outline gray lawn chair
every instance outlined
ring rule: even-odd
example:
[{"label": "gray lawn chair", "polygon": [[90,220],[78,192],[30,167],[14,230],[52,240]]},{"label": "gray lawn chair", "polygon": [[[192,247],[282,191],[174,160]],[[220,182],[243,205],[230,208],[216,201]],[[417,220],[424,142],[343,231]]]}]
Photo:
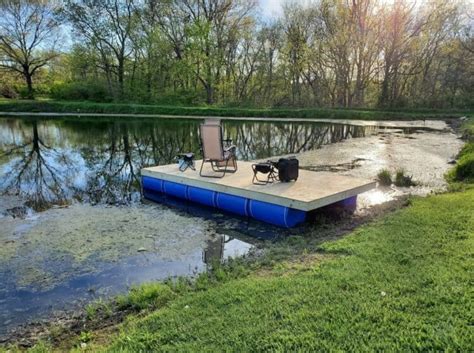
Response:
[{"label": "gray lawn chair", "polygon": [[[220,178],[224,177],[226,173],[235,173],[237,170],[236,146],[231,145],[232,140],[228,139],[223,139],[222,128],[218,120],[207,120],[202,124],[200,126],[200,131],[202,147],[203,159],[200,170],[200,176],[207,177]],[[210,163],[213,171],[216,174],[210,175],[202,174],[204,163]]]}]

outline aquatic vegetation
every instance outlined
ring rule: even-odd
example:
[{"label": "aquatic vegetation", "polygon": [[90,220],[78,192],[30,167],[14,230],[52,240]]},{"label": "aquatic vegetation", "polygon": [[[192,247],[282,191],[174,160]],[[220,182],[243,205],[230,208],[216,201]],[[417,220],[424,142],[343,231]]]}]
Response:
[{"label": "aquatic vegetation", "polygon": [[88,303],[85,307],[86,316],[88,320],[94,320],[96,317],[97,311],[97,307],[94,302],[89,304]]},{"label": "aquatic vegetation", "polygon": [[400,169],[396,171],[394,180],[394,184],[399,187],[406,187],[415,186],[416,184],[413,180],[412,176],[407,175],[404,169]]},{"label": "aquatic vegetation", "polygon": [[93,335],[92,333],[87,331],[83,331],[79,336],[79,341],[82,343],[87,343],[91,341],[93,337]]},{"label": "aquatic vegetation", "polygon": [[380,185],[386,186],[390,186],[392,184],[392,180],[390,171],[386,169],[382,169],[377,175],[377,180],[379,181]]},{"label": "aquatic vegetation", "polygon": [[[209,221],[181,215],[173,210],[158,206],[112,207],[92,206],[76,204],[68,208],[50,210],[41,215],[41,221],[8,219],[4,222],[0,237],[0,265],[15,274],[17,285],[21,287],[33,286],[39,290],[48,289],[77,275],[101,271],[104,263],[115,263],[142,254],[138,250],[145,249],[145,254],[158,254],[164,260],[178,260],[205,246],[208,234],[212,233],[209,229]],[[25,223],[29,225],[18,231],[18,227]],[[16,239],[10,240],[11,234],[17,234]],[[187,239],[179,243],[180,247],[176,246],[179,239]],[[175,229],[179,223],[179,232]],[[28,262],[21,261],[28,257]]]}]

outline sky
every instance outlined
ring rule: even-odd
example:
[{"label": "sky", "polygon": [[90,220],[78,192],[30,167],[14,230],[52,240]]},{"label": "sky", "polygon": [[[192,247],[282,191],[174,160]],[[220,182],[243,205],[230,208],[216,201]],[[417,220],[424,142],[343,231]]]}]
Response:
[{"label": "sky", "polygon": [[269,18],[272,17],[278,17],[282,12],[282,8],[281,6],[284,1],[285,0],[259,0],[260,6],[262,10],[264,16]]},{"label": "sky", "polygon": [[[282,15],[282,5],[286,0],[259,0],[259,4],[261,9],[262,9],[262,13],[265,18],[273,18],[278,17]],[[393,0],[380,0],[384,4],[388,4],[393,3]],[[426,0],[411,0],[412,3],[417,3],[419,4],[424,2]],[[292,0],[298,2],[306,2],[309,0]],[[469,0],[472,2],[473,0]]]}]

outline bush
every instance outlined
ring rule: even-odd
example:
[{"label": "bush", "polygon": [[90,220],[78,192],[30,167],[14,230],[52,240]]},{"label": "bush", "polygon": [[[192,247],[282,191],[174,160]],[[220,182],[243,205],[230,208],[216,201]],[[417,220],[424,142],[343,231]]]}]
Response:
[{"label": "bush", "polygon": [[1,84],[0,87],[0,96],[5,98],[12,99],[16,99],[19,97],[19,93],[18,92],[13,85],[5,84]]},{"label": "bush", "polygon": [[153,103],[163,105],[182,105],[186,106],[198,104],[202,104],[205,100],[204,97],[197,92],[193,91],[181,90],[176,92],[165,93],[153,98]]},{"label": "bush", "polygon": [[449,172],[448,177],[451,181],[463,181],[474,182],[474,143],[467,143],[463,148],[460,153],[458,161],[454,169]]},{"label": "bush", "polygon": [[[23,99],[28,99],[30,98],[30,94],[27,87],[25,86],[19,86],[17,90],[20,98]],[[34,92],[33,93],[34,95]]]},{"label": "bush", "polygon": [[392,184],[391,173],[387,169],[383,169],[378,173],[377,177],[380,184],[381,185],[385,186],[389,186]]},{"label": "bush", "polygon": [[402,169],[401,169],[396,172],[394,184],[397,186],[402,187],[408,187],[416,185],[413,181],[412,178],[412,176],[405,175],[405,171]]},{"label": "bush", "polygon": [[105,86],[99,83],[87,82],[84,83],[80,82],[73,82],[69,83],[64,83],[54,84],[51,88],[50,94],[52,98],[59,100],[76,100],[100,102],[106,102],[111,101],[111,97],[109,95]]}]

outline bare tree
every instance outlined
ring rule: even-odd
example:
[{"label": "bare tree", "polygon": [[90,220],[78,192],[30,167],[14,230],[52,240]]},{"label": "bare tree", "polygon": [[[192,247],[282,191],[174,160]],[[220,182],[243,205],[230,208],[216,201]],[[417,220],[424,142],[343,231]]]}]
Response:
[{"label": "bare tree", "polygon": [[34,97],[33,78],[40,68],[44,67],[57,55],[56,48],[59,38],[59,28],[60,24],[55,15],[57,7],[54,2],[50,1],[32,0],[0,0],[0,68],[15,72],[23,76],[27,85],[28,93],[28,98],[33,99]]}]

